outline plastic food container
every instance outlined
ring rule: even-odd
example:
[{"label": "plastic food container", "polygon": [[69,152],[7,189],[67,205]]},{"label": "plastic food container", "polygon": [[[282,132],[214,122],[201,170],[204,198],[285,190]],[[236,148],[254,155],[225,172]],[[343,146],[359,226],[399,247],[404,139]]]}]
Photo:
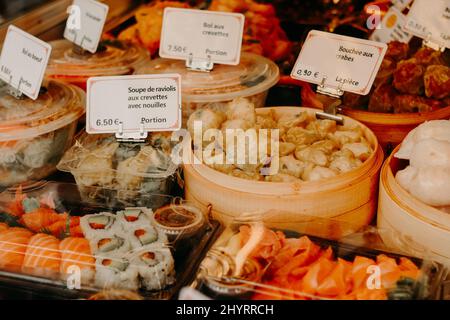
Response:
[{"label": "plastic food container", "polygon": [[[213,299],[292,300],[342,300],[388,300],[439,299],[441,294],[441,284],[447,273],[447,269],[440,264],[425,258],[406,257],[402,252],[389,250],[380,239],[380,232],[370,229],[347,238],[328,240],[306,232],[309,225],[302,221],[291,220],[290,225],[276,223],[276,215],[281,212],[272,212],[271,221],[264,219],[269,215],[253,215],[243,219],[238,219],[225,230],[208,253],[200,268],[194,287]],[[403,238],[397,234],[397,241]]]},{"label": "plastic food container", "polygon": [[28,98],[17,99],[9,95],[6,86],[0,87],[0,187],[5,187],[30,180],[38,180],[46,177],[56,170],[56,165],[66,150],[71,146],[76,129],[78,119],[84,114],[85,96],[84,92],[76,87],[55,81],[49,81],[46,88],[42,89],[38,99],[34,101]]},{"label": "plastic food container", "polygon": [[192,112],[198,109],[207,108],[225,108],[225,104],[236,98],[245,97],[249,99],[254,103],[256,108],[264,107],[268,91],[272,87],[279,81],[279,70],[277,65],[273,62],[261,56],[242,52],[240,64],[236,66],[224,65],[215,65],[211,72],[206,72],[192,71],[187,69],[184,61],[168,59],[156,59],[151,61],[137,71],[138,74],[173,73],[177,73],[181,75],[182,79],[182,102],[183,118],[186,122]]},{"label": "plastic food container", "polygon": [[[315,181],[276,182],[258,181],[249,180],[225,174],[206,165],[188,159],[184,165],[185,191],[186,199],[197,204],[205,210],[210,206],[214,217],[225,224],[230,223],[244,212],[255,212],[275,209],[284,210],[291,213],[283,218],[287,224],[293,219],[299,220],[303,216],[306,221],[310,221],[311,217],[331,219],[334,223],[324,227],[321,231],[322,236],[340,235],[354,232],[369,224],[376,213],[379,173],[383,160],[383,153],[372,131],[358,122],[350,118],[344,117],[344,125],[351,127],[356,126],[361,127],[363,135],[371,146],[373,152],[361,165],[347,172],[321,180]],[[309,116],[314,117],[316,109],[292,107],[257,108],[257,115],[274,112],[275,118],[279,118],[291,115],[296,115],[301,111],[307,112]],[[348,225],[357,229],[347,229]]]},{"label": "plastic food container", "polygon": [[[400,185],[395,178],[398,171],[403,169],[407,166],[408,161],[394,158],[400,147],[399,145],[386,161],[381,171],[379,201],[377,222],[378,227],[396,232],[400,232],[424,246],[429,250],[435,260],[450,266],[450,215],[426,204],[414,197],[404,189]],[[389,244],[395,244],[395,238],[387,236],[383,239]]]},{"label": "plastic food container", "polygon": [[133,45],[117,41],[105,41],[101,42],[95,55],[88,52],[78,53],[74,48],[74,44],[66,40],[58,40],[50,43],[52,46],[52,52],[46,73],[47,77],[55,79],[60,79],[78,86],[86,91],[86,83],[88,78],[96,76],[107,76],[128,75],[132,74],[141,64],[150,59],[146,51],[143,49]]},{"label": "plastic food container", "polygon": [[219,231],[219,224],[204,217],[202,225],[194,233],[170,240],[152,224],[152,216],[162,203],[176,210],[181,204],[172,197],[161,195],[149,195],[148,207],[112,207],[93,202],[85,202],[78,193],[76,185],[52,182],[37,184],[26,189],[18,188],[5,190],[0,196],[0,286],[4,287],[20,296],[24,294],[55,299],[89,298],[94,299],[169,299],[175,296],[180,288],[191,282],[200,263]]},{"label": "plastic food container", "polygon": [[[178,166],[172,162],[170,155],[171,150],[170,133],[155,133],[149,136],[145,143],[138,143],[118,142],[114,135],[90,135],[84,132],[76,141],[73,147],[68,150],[58,165],[59,171],[70,172],[74,177],[82,195],[88,199],[106,202],[117,200],[129,206],[146,206],[141,195],[154,193],[159,194],[171,194],[177,180]],[[101,188],[107,188],[107,193]]]}]

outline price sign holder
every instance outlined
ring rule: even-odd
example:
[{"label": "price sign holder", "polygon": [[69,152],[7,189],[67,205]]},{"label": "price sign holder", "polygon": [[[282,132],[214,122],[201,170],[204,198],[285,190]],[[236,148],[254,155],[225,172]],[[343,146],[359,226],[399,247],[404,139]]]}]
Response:
[{"label": "price sign holder", "polygon": [[340,124],[344,123],[343,117],[338,115],[338,112],[340,112],[339,106],[342,104],[341,97],[343,96],[344,92],[341,85],[337,88],[330,87],[326,85],[327,76],[325,76],[317,87],[316,91],[317,93],[335,98],[332,102],[324,105],[324,112],[316,112],[316,118],[324,120],[324,119],[333,120]]},{"label": "price sign holder", "polygon": [[21,93],[20,87],[23,81],[22,77],[21,79],[20,79],[17,87],[14,87],[12,84],[12,77],[10,77],[10,80],[8,84],[7,83],[8,89],[8,93],[13,97],[19,100],[25,99],[24,98],[22,91]]},{"label": "price sign holder", "polygon": [[444,52],[446,49],[446,47],[433,41],[432,38],[432,34],[430,33],[428,33],[427,37],[424,39],[423,40],[422,45],[430,48],[434,50]]},{"label": "price sign holder", "polygon": [[124,132],[124,128],[122,120],[119,124],[119,127],[115,135],[117,141],[120,142],[142,143],[145,143],[148,136],[148,132],[144,130],[144,125],[142,124],[141,123],[139,132]]},{"label": "price sign holder", "polygon": [[214,63],[212,62],[211,57],[212,56],[208,55],[208,59],[196,59],[192,53],[190,53],[188,58],[186,61],[186,68],[190,70],[204,72],[208,72],[212,71],[214,67]]}]

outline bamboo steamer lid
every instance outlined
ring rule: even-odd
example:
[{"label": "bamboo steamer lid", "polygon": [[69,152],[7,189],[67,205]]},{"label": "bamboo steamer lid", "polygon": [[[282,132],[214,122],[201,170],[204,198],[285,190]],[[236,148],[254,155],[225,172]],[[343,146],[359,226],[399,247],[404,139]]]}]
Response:
[{"label": "bamboo steamer lid", "polygon": [[[310,217],[333,220],[334,224],[323,227],[315,233],[326,235],[348,234],[369,224],[374,216],[376,210],[378,190],[378,176],[384,157],[382,151],[373,132],[365,126],[350,118],[344,117],[345,125],[352,126],[356,124],[362,127],[366,138],[372,146],[374,153],[359,168],[326,180],[311,182],[285,183],[276,183],[244,180],[221,173],[202,164],[184,164],[185,180],[185,195],[187,200],[195,202],[201,207],[210,209],[214,217],[227,224],[245,212],[264,212],[270,210],[278,210],[287,212],[284,216],[286,224],[293,216],[298,221],[299,217],[306,216],[305,221],[313,222]],[[256,109],[259,114],[273,110],[277,116],[298,113],[299,109],[313,115],[317,110],[310,108],[286,107]],[[335,221],[342,221],[346,226],[341,226]],[[348,225],[354,226],[353,230],[348,230]]]},{"label": "bamboo steamer lid", "polygon": [[386,161],[381,171],[380,180],[379,206],[377,224],[379,228],[394,231],[389,233],[392,236],[387,236],[383,238],[386,243],[395,247],[396,242],[392,235],[396,233],[405,235],[426,248],[431,257],[442,263],[450,266],[450,215],[426,204],[411,195],[398,184],[395,178],[395,174],[407,164],[407,161],[400,160],[394,157],[400,147],[399,145]]}]

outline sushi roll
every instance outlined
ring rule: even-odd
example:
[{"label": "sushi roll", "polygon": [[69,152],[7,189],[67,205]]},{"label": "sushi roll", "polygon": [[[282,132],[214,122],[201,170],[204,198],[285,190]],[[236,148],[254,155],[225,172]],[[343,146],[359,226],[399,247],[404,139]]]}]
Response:
[{"label": "sushi roll", "polygon": [[158,230],[149,223],[133,224],[127,233],[132,249],[138,249],[145,246],[158,243],[161,244],[168,244],[168,239],[164,232]]},{"label": "sushi roll", "polygon": [[90,240],[91,252],[95,255],[115,254],[116,255],[127,253],[131,249],[131,245],[126,234],[119,232],[115,232],[117,233],[111,234],[101,235]]},{"label": "sushi roll", "polygon": [[96,262],[95,286],[99,288],[110,288],[134,290],[139,290],[139,280],[137,268],[131,264],[129,260],[125,258],[113,255],[106,255],[97,257]]},{"label": "sushi roll", "polygon": [[59,248],[61,252],[61,263],[60,267],[62,279],[66,279],[69,274],[70,276],[71,268],[72,266],[76,266],[80,269],[81,273],[81,283],[85,284],[89,284],[94,278],[95,272],[95,260],[91,253],[90,245],[88,240],[83,238],[69,237],[61,241]]},{"label": "sushi roll", "polygon": [[143,287],[148,290],[160,290],[164,289],[175,282],[175,269],[174,260],[170,249],[155,245],[150,245],[133,252],[130,258],[130,263],[137,268],[137,271],[141,279],[142,288]]},{"label": "sushi roll", "polygon": [[123,230],[127,231],[131,227],[139,225],[151,225],[149,216],[153,213],[151,209],[143,208],[139,208],[126,208],[125,210],[117,212],[117,219]]},{"label": "sushi roll", "polygon": [[88,239],[92,239],[101,236],[114,235],[115,232],[121,230],[120,224],[117,222],[117,218],[114,214],[106,212],[101,212],[101,213],[83,216],[80,220],[80,225],[84,235]]}]

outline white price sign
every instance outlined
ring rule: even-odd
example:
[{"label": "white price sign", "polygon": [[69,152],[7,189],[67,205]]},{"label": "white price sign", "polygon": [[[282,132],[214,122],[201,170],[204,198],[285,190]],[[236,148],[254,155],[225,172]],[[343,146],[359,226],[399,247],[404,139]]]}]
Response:
[{"label": "white price sign", "polygon": [[44,75],[52,49],[50,45],[14,26],[10,25],[4,42],[2,52],[0,58],[0,78],[11,86],[32,99],[37,99],[41,86]]},{"label": "white price sign", "polygon": [[344,36],[313,30],[308,35],[299,55],[291,75],[292,78],[316,84],[323,84],[330,88],[351,92],[362,95],[367,95],[370,91],[387,49],[387,45],[383,43]]},{"label": "white price sign", "polygon": [[371,40],[386,43],[393,41],[397,41],[407,43],[412,39],[412,35],[402,29],[406,22],[406,16],[400,11],[394,7],[391,7],[383,18],[381,24],[381,28],[375,30],[372,34],[370,38]]},{"label": "white price sign", "polygon": [[188,60],[190,56],[196,59],[201,59],[215,63],[233,65],[239,65],[241,50],[245,17],[241,14],[188,9],[170,8],[165,8],[164,13],[159,54],[162,57],[176,59]]},{"label": "white price sign", "polygon": [[163,74],[159,75],[120,76],[106,77],[91,77],[87,83],[87,90],[86,131],[91,134],[114,133],[121,131],[128,133],[159,131],[175,131],[181,129],[181,79],[179,74]]},{"label": "white price sign", "polygon": [[412,34],[428,41],[433,42],[442,47],[450,48],[450,0],[435,0],[431,1],[427,0],[415,0],[407,16],[407,20],[404,28]]},{"label": "white price sign", "polygon": [[69,7],[67,11],[70,15],[66,23],[66,27],[64,33],[64,38],[92,53],[96,52],[102,33],[109,9],[108,5],[92,0],[74,0],[73,4]]}]

